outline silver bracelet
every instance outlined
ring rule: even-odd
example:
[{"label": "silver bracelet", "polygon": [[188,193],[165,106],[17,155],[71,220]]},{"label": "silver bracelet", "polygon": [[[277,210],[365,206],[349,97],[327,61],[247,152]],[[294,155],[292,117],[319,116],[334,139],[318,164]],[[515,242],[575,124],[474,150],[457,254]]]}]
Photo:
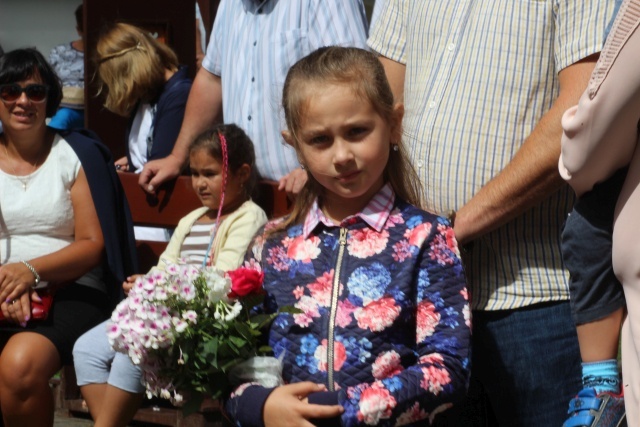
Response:
[{"label": "silver bracelet", "polygon": [[38,285],[40,281],[40,277],[37,271],[36,270],[29,262],[22,260],[21,263],[25,265],[31,272],[34,276],[35,278],[35,282],[33,286],[31,286],[35,288]]}]

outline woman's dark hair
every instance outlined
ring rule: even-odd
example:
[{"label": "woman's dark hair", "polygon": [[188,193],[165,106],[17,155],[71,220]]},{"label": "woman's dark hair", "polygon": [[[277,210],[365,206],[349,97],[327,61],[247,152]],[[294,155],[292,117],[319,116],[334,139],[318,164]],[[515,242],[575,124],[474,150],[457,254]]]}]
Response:
[{"label": "woman's dark hair", "polygon": [[251,197],[258,180],[258,176],[255,161],[255,154],[253,142],[243,130],[235,124],[219,124],[207,130],[198,136],[192,143],[189,148],[190,154],[197,150],[203,149],[215,159],[222,162],[222,150],[219,135],[222,134],[225,138],[227,145],[228,162],[229,172],[234,175],[243,164],[249,165],[251,169],[250,175],[243,188],[246,196]]},{"label": "woman's dark hair", "polygon": [[16,83],[31,78],[35,78],[39,77],[48,88],[47,94],[46,117],[52,117],[58,109],[62,96],[62,89],[60,80],[55,72],[40,52],[33,48],[25,48],[11,51],[0,57],[0,85],[5,84]]}]

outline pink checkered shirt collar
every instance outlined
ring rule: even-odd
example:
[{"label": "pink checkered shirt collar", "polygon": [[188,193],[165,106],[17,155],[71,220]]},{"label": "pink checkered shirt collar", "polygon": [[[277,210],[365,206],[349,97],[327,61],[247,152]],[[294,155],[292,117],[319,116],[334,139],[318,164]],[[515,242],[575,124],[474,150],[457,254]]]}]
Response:
[{"label": "pink checkered shirt collar", "polygon": [[[341,222],[340,226],[345,226],[353,222],[356,218],[360,218],[372,228],[379,232],[381,232],[384,225],[389,217],[395,201],[395,193],[390,184],[386,183],[379,191],[369,202],[361,212],[346,218]],[[306,240],[317,225],[321,223],[328,227],[337,227],[334,223],[326,217],[318,205],[316,199],[305,219],[303,227],[303,236]]]}]

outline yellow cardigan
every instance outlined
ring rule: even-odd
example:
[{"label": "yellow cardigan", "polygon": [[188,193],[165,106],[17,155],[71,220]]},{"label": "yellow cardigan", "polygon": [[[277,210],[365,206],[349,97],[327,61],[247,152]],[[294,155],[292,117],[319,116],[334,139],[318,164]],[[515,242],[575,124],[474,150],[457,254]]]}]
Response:
[{"label": "yellow cardigan", "polygon": [[[214,259],[212,265],[224,271],[235,269],[242,263],[246,251],[253,237],[260,227],[267,222],[267,217],[263,209],[249,199],[236,210],[230,214],[221,222],[219,230],[216,234],[213,246],[214,250]],[[169,263],[177,263],[180,257],[181,247],[193,224],[208,211],[208,207],[202,207],[191,212],[181,219],[158,263],[158,267],[162,269]]]}]

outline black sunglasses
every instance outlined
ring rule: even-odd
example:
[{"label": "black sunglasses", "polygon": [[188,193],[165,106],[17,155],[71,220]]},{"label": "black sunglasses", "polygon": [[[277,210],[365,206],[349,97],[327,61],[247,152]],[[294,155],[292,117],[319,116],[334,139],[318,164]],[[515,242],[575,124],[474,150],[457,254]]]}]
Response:
[{"label": "black sunglasses", "polygon": [[48,87],[40,84],[32,84],[22,87],[15,83],[9,84],[0,85],[0,99],[4,102],[14,102],[20,98],[23,91],[31,101],[35,103],[40,103],[45,101],[47,97]]}]

